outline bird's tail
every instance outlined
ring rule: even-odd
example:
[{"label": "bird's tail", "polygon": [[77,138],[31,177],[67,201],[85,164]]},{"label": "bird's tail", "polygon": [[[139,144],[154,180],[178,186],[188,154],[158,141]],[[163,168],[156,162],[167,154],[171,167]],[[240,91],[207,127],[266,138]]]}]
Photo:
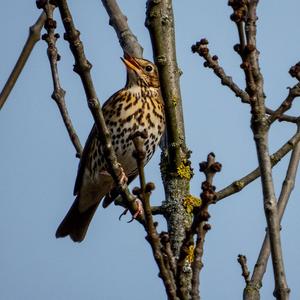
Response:
[{"label": "bird's tail", "polygon": [[100,202],[100,200],[96,203],[83,212],[80,212],[79,207],[79,198],[77,197],[69,210],[67,214],[59,226],[56,232],[56,238],[65,237],[69,235],[71,239],[75,242],[82,242],[85,237],[88,227],[97,208]]}]

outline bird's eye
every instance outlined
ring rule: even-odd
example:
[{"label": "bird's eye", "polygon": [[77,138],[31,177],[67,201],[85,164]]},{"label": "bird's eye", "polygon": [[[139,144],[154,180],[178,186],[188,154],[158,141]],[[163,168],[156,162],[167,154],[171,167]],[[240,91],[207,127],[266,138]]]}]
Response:
[{"label": "bird's eye", "polygon": [[147,65],[149,66],[146,66],[145,70],[148,72],[151,72],[153,69],[151,65]]}]

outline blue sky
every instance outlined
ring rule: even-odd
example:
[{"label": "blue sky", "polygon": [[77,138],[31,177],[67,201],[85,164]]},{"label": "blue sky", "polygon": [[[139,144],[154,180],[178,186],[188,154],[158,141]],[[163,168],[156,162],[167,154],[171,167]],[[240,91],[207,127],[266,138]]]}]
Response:
[{"label": "blue sky", "polygon": [[[136,223],[126,224],[126,217],[120,222],[117,218],[123,209],[112,206],[105,210],[99,209],[90,227],[86,240],[80,244],[75,244],[69,239],[55,239],[55,230],[73,201],[72,193],[78,162],[54,102],[51,98],[52,85],[45,42],[41,41],[36,46],[22,74],[1,113],[0,122],[0,223],[1,248],[0,263],[0,300],[30,300],[101,299],[110,300],[165,299],[164,290],[142,228]],[[244,88],[244,77],[239,67],[240,59],[232,48],[237,42],[236,28],[229,18],[231,11],[226,1],[174,1],[178,63],[183,72],[181,83],[188,146],[193,151],[192,158],[195,174],[191,184],[192,193],[198,196],[203,176],[197,172],[199,163],[212,150],[223,165],[223,171],[215,177],[217,190],[243,176],[258,165],[250,126],[249,107],[240,103],[228,89],[222,86],[210,70],[203,68],[201,58],[191,53],[190,46],[202,37],[208,38],[211,53],[218,55],[221,64],[240,86]],[[240,193],[210,207],[212,230],[208,233],[205,245],[204,268],[201,274],[202,299],[240,299],[244,285],[236,258],[239,253],[247,255],[251,271],[256,260],[264,234],[265,224],[260,186],[258,180]],[[286,88],[296,83],[288,74],[289,67],[300,60],[298,14],[300,3],[295,0],[260,2],[258,13],[258,45],[262,72],[265,77],[265,91],[269,107],[276,108],[287,94]],[[92,74],[101,103],[125,84],[125,69],[119,58],[122,52],[114,31],[108,24],[108,18],[100,0],[69,1],[76,26],[80,30],[87,57],[93,65]],[[0,33],[2,37],[0,85],[4,83],[15,62],[27,36],[29,25],[33,24],[40,13],[35,7],[35,1],[5,1],[1,6],[0,15],[2,22]],[[72,71],[73,59],[65,40],[59,39],[58,46],[62,59],[59,65],[62,86],[67,91],[66,100],[75,127],[83,145],[92,125],[92,118],[87,107],[81,83],[77,75]],[[292,290],[291,299],[300,298],[298,276],[300,263],[299,177],[282,223],[282,239],[288,283]],[[120,4],[128,18],[130,26],[144,48],[144,57],[153,60],[148,31],[144,28],[145,2],[136,0],[129,1],[121,0]],[[270,134],[270,148],[272,153],[295,132],[295,125],[278,123],[272,127]],[[159,173],[159,151],[146,168],[147,179],[156,183],[157,188],[152,198],[152,204],[159,204],[164,198]],[[277,195],[279,194],[288,159],[286,158],[273,170]],[[273,284],[271,264],[269,266],[262,290],[262,299],[272,299]],[[291,112],[299,114],[300,105],[296,101]],[[58,33],[64,33],[57,12]],[[164,220],[158,219],[161,229],[165,228]]]}]

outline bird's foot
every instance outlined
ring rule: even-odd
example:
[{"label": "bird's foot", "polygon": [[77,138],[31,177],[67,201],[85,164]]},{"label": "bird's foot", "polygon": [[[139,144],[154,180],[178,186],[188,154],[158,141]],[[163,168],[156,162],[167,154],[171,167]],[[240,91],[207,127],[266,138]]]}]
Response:
[{"label": "bird's foot", "polygon": [[139,217],[140,215],[141,217],[144,213],[143,205],[142,201],[138,198],[136,198],[135,201],[137,205],[137,209],[133,216],[132,215],[132,220],[130,222]]},{"label": "bird's foot", "polygon": [[119,165],[120,169],[120,173],[118,175],[118,180],[120,185],[123,185],[127,183],[128,181],[128,179],[124,171],[124,170],[120,164]]},{"label": "bird's foot", "polygon": [[[131,223],[131,222],[144,214],[144,211],[142,201],[138,198],[136,198],[135,201],[137,205],[137,209],[133,216],[132,215],[132,219],[127,223]],[[126,208],[119,217],[119,219],[120,221],[122,217],[127,214],[127,213],[129,209],[127,208]]]}]

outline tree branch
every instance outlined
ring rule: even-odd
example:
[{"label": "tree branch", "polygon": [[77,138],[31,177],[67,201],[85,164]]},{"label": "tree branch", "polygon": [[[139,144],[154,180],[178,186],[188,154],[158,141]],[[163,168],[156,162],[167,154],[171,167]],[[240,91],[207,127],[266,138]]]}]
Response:
[{"label": "tree branch", "polygon": [[292,104],[295,99],[296,98],[300,96],[300,83],[298,83],[291,88],[289,88],[289,92],[286,98],[282,103],[270,116],[268,120],[269,124],[273,123],[275,120],[280,119],[278,120],[282,119],[282,117],[283,113],[290,109],[292,106]]},{"label": "tree branch", "polygon": [[[162,246],[162,250],[163,254],[166,258],[166,264],[168,264],[173,276],[174,279],[176,276],[177,270],[176,261],[172,251],[170,242],[169,235],[167,232],[161,232],[160,234],[160,238]],[[152,213],[153,215],[153,212]]]},{"label": "tree branch", "polygon": [[212,69],[217,76],[221,80],[221,84],[228,87],[230,90],[234,92],[235,96],[240,98],[242,103],[249,103],[249,97],[248,93],[243,90],[233,81],[232,77],[227,75],[224,70],[219,64],[218,60],[218,56],[216,55],[211,56],[209,52],[208,43],[209,43],[207,39],[201,39],[201,40],[192,46],[191,49],[193,53],[197,53],[202,57],[205,59],[204,66],[209,68]]},{"label": "tree branch", "polygon": [[[180,254],[177,265],[177,274],[176,278],[177,284],[181,297],[186,296],[182,299],[189,299],[189,292],[191,295],[191,299],[196,300],[200,299],[199,283],[200,281],[199,276],[202,265],[202,259],[204,242],[207,231],[211,228],[207,222],[210,217],[208,210],[210,204],[214,203],[215,199],[215,188],[213,185],[213,179],[216,173],[221,171],[221,164],[215,161],[215,157],[214,153],[209,153],[206,161],[199,163],[200,171],[205,174],[205,181],[201,183],[202,192],[200,196],[201,198],[201,205],[198,207],[193,207],[193,219],[191,227],[187,231],[180,250]],[[191,284],[191,290],[190,292],[185,284],[184,277],[185,270],[190,262],[191,263],[192,273]],[[187,259],[190,255],[192,246],[192,259],[188,263]],[[196,247],[194,247],[194,235],[197,235]]]},{"label": "tree branch", "polygon": [[178,299],[176,295],[176,287],[172,271],[168,262],[167,256],[165,260],[162,251],[162,246],[161,241],[156,229],[157,224],[154,223],[150,203],[150,196],[152,191],[155,188],[153,183],[146,184],[144,170],[144,161],[146,154],[143,145],[143,139],[147,137],[147,132],[138,133],[133,136],[133,141],[135,148],[134,156],[136,160],[139,174],[140,182],[140,188],[135,188],[134,194],[138,195],[139,198],[142,199],[145,217],[144,227],[147,233],[146,239],[151,246],[154,258],[158,266],[160,271],[159,275],[162,279],[169,299],[175,300]]},{"label": "tree branch", "polygon": [[152,213],[152,215],[164,215],[165,213],[165,212],[162,206],[153,206],[151,207]]},{"label": "tree branch", "polygon": [[246,83],[246,90],[250,97],[251,113],[251,126],[256,146],[261,176],[261,181],[263,192],[263,198],[265,214],[267,223],[270,240],[273,267],[275,282],[275,287],[274,296],[278,299],[288,299],[289,290],[286,279],[284,267],[280,236],[280,227],[277,208],[271,168],[271,160],[269,155],[268,142],[268,135],[269,125],[265,116],[266,112],[265,107],[265,96],[263,88],[263,77],[260,71],[258,55],[260,54],[256,48],[256,26],[257,16],[256,12],[258,0],[245,1],[234,0],[230,0],[228,5],[232,6],[234,12],[231,18],[238,26],[243,26],[245,32],[246,44],[244,49],[240,49],[239,53],[243,61],[241,67],[244,71]]},{"label": "tree branch", "polygon": [[143,49],[139,43],[136,36],[132,32],[128,25],[127,18],[122,12],[116,0],[102,0],[103,5],[105,8],[110,18],[109,23],[114,29],[119,39],[119,43],[124,51],[132,56],[137,57],[142,57],[143,53]]},{"label": "tree branch", "polygon": [[[107,128],[100,105],[91,76],[90,71],[92,66],[85,56],[83,45],[79,37],[79,31],[75,28],[73,20],[67,4],[67,0],[56,0],[59,9],[63,23],[66,32],[64,38],[69,42],[70,48],[75,60],[74,71],[80,76],[85,92],[89,108],[92,114],[98,131],[98,135],[102,146],[108,169],[116,184],[119,186],[121,194],[131,213],[134,215],[138,208],[134,198],[129,191],[127,184],[121,183],[119,179],[119,176],[122,172],[121,166],[117,161],[116,155],[112,146],[110,134]],[[141,215],[138,220],[141,222],[145,221]]]},{"label": "tree branch", "polygon": [[168,148],[164,150],[162,156],[161,169],[166,195],[165,208],[169,231],[172,249],[176,257],[178,257],[182,241],[185,235],[185,228],[190,225],[187,223],[188,217],[182,203],[182,199],[189,194],[188,182],[190,178],[186,178],[178,176],[177,171],[182,161],[186,159],[185,154],[184,128],[182,112],[181,96],[179,84],[179,80],[180,72],[177,65],[175,43],[174,19],[171,0],[156,1],[148,0],[147,4],[146,19],[145,23],[150,33],[155,61],[158,67],[163,98],[165,103],[166,123],[167,130]]},{"label": "tree branch", "polygon": [[192,279],[192,293],[191,291],[192,300],[200,300],[200,272],[203,266],[202,257],[203,257],[204,249],[204,244],[207,231],[211,229],[211,228],[210,224],[204,222],[203,226],[198,226],[197,236],[194,253],[194,259],[192,263],[192,270],[193,274]]},{"label": "tree branch", "polygon": [[155,62],[158,67],[163,98],[165,103],[166,119],[169,153],[169,160],[173,162],[173,171],[175,171],[181,162],[181,151],[185,150],[184,137],[184,127],[182,111],[182,103],[179,83],[180,71],[177,64],[175,42],[174,18],[171,0],[156,1],[148,0],[147,3],[146,19],[145,24],[150,33],[154,55]]},{"label": "tree branch", "polygon": [[27,60],[31,53],[34,46],[40,39],[40,34],[43,26],[46,19],[46,15],[43,11],[39,17],[35,24],[29,28],[29,34],[21,53],[13,69],[2,90],[0,94],[0,110],[1,110],[15,84],[18,78],[24,67]]},{"label": "tree branch", "polygon": [[[178,67],[177,63],[175,41],[174,17],[173,13],[172,0],[148,0],[146,6],[146,16],[145,25],[149,31],[153,50],[154,60],[158,68],[160,80],[161,90],[165,105],[167,145],[163,144],[163,152],[161,158],[161,171],[165,192],[165,201],[163,205],[167,222],[170,241],[172,250],[177,261],[180,254],[180,249],[185,236],[185,231],[191,226],[191,219],[183,206],[183,201],[189,194],[189,182],[192,176],[192,171],[188,160],[189,156],[185,143],[185,138],[181,94],[180,90],[179,79],[181,72]],[[186,271],[181,283],[190,293],[192,272],[191,267],[185,269]],[[189,297],[186,293],[183,297]]]},{"label": "tree branch", "polygon": [[[191,47],[193,53],[197,53],[205,59],[204,66],[205,67],[212,69],[217,76],[221,80],[221,84],[228,87],[235,95],[236,97],[240,98],[242,103],[250,103],[250,99],[249,94],[240,88],[233,80],[231,76],[227,75],[223,68],[220,66],[217,55],[211,56],[209,52],[208,43],[208,39],[202,39]],[[298,119],[297,117],[286,115],[282,113],[291,107],[288,104],[292,102],[299,92],[299,86],[297,85],[291,89],[287,98],[283,103],[284,110],[281,108],[279,112],[278,112],[266,107],[266,112],[269,116],[270,114],[269,121],[270,124],[274,122],[277,118],[280,121],[284,121],[293,123],[297,123]],[[244,48],[239,44],[234,47],[239,54],[240,48]],[[274,117],[275,112],[277,116]],[[240,26],[237,27],[240,28]]]},{"label": "tree branch", "polygon": [[[259,256],[256,263],[248,288],[246,287],[244,291],[244,299],[247,300],[255,299],[259,300],[259,290],[262,285],[262,279],[266,271],[267,265],[268,260],[270,255],[270,242],[268,233],[266,233],[260,252]],[[295,184],[295,179],[299,163],[300,155],[300,142],[295,147],[292,152],[290,160],[285,179],[284,179],[280,195],[277,203],[278,213],[279,220],[281,221],[290,196]],[[298,126],[298,135],[300,132],[300,123]]]},{"label": "tree branch", "polygon": [[215,153],[210,153],[207,157],[207,161],[204,161],[199,164],[200,172],[204,172],[206,180],[201,184],[202,193],[200,195],[202,202],[200,207],[195,209],[195,214],[194,221],[192,227],[195,226],[197,236],[194,253],[194,258],[192,264],[192,269],[193,273],[192,280],[192,300],[200,300],[200,272],[203,266],[202,259],[204,251],[204,245],[206,234],[211,228],[210,224],[207,223],[210,217],[210,215],[208,211],[209,205],[215,202],[216,193],[215,192],[215,187],[213,184],[213,180],[216,173],[221,171],[222,167],[220,163],[215,161]]},{"label": "tree branch", "polygon": [[[237,193],[260,176],[260,172],[259,167],[254,170],[245,176],[235,181],[226,187],[216,193],[216,202],[228,197],[233,194]],[[298,132],[280,148],[270,156],[271,163],[272,167],[273,167],[288,153],[299,144],[300,138],[300,133]]]},{"label": "tree branch", "polygon": [[71,120],[69,115],[65,101],[65,90],[61,87],[60,83],[58,70],[57,63],[60,59],[56,46],[56,42],[59,37],[59,34],[55,34],[56,22],[53,18],[53,13],[55,6],[46,2],[43,7],[45,14],[46,12],[47,18],[45,23],[45,27],[48,33],[42,36],[42,39],[46,41],[48,45],[47,53],[49,60],[50,64],[53,83],[54,90],[51,97],[56,103],[58,107],[72,143],[76,151],[76,157],[80,158],[82,153],[82,147]]},{"label": "tree branch", "polygon": [[[277,110],[273,112],[273,113],[268,120],[270,124],[276,120],[277,119],[281,120],[280,119],[284,112],[291,108],[292,104],[295,99],[295,98],[300,96],[300,84],[299,82],[291,88],[289,88],[289,92],[287,97],[286,98],[282,103]],[[292,77],[297,78],[298,81],[300,81],[300,61],[290,68],[289,72]],[[297,119],[297,123],[299,127],[299,123]]]},{"label": "tree branch", "polygon": [[248,269],[247,263],[247,259],[246,256],[239,254],[237,260],[240,265],[242,269],[242,275],[245,281],[246,285],[249,283],[250,279],[249,280],[250,274],[250,273]]}]

